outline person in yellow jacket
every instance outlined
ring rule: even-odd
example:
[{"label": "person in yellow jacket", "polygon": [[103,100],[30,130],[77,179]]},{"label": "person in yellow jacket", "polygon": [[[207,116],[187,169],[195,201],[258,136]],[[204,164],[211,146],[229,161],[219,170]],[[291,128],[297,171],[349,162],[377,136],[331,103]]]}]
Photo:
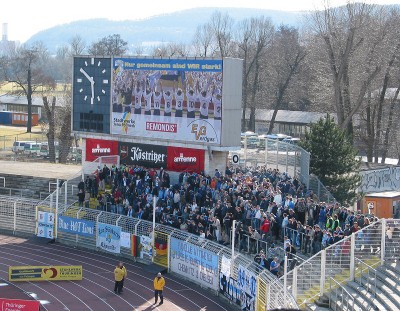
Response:
[{"label": "person in yellow jacket", "polygon": [[157,304],[158,298],[159,297],[160,297],[160,301],[159,305],[162,305],[163,303],[163,289],[165,285],[165,279],[163,278],[161,273],[158,273],[154,280],[155,299],[155,303],[153,304]]},{"label": "person in yellow jacket", "polygon": [[119,264],[120,268],[124,271],[124,276],[121,282],[121,294],[123,291],[124,283],[124,279],[125,280],[127,276],[127,272],[126,267],[125,267],[123,262],[121,261]]},{"label": "person in yellow jacket", "polygon": [[114,292],[117,294],[121,294],[123,283],[123,281],[126,275],[126,270],[124,266],[120,264],[118,264],[114,270],[114,275],[115,281]]}]

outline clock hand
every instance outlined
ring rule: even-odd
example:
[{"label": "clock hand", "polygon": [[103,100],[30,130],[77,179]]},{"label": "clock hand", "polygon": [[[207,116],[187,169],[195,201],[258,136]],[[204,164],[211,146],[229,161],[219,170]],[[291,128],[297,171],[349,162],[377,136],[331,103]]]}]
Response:
[{"label": "clock hand", "polygon": [[80,72],[88,79],[91,84],[94,84],[94,82],[93,78],[89,76],[87,72],[82,68],[80,68]]},{"label": "clock hand", "polygon": [[91,99],[91,105],[93,105],[94,95],[94,82],[92,78],[93,83],[92,81],[91,84],[91,96],[92,94]]}]

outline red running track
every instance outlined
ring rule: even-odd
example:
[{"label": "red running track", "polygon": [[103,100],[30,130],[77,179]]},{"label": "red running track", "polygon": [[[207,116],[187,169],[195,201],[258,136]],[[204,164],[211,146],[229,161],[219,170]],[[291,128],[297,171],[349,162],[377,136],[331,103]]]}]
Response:
[{"label": "red running track", "polygon": [[[124,286],[124,292],[120,295],[116,295],[113,291],[114,284],[113,271],[120,258],[115,257],[102,253],[79,249],[59,244],[46,244],[40,243],[35,239],[26,239],[12,236],[0,235],[0,279],[8,280],[8,266],[72,265],[83,265],[83,281],[66,281],[50,282],[46,281],[34,282],[15,282],[17,286],[29,293],[41,302],[41,311],[61,311],[65,310],[76,311],[92,310],[97,311],[106,311],[110,310],[121,311],[168,310],[209,311],[238,310],[235,306],[228,303],[214,294],[191,283],[180,279],[168,274],[165,276],[166,284],[164,291],[164,302],[163,306],[153,305],[154,301],[153,280],[154,276],[145,271],[142,264],[125,261],[128,273]],[[16,292],[16,298],[20,298]]]}]

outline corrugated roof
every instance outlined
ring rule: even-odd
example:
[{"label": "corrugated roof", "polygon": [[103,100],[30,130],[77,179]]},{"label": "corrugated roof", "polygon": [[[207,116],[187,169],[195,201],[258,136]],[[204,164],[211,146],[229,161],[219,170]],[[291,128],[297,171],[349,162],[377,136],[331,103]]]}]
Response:
[{"label": "corrugated roof", "polygon": [[[274,122],[285,123],[308,124],[318,122],[322,118],[326,118],[326,113],[314,112],[296,111],[282,110],[278,110],[277,115]],[[271,119],[273,114],[273,110],[263,109],[256,109],[256,121],[265,121],[269,122]],[[248,119],[251,110],[246,110],[246,116]],[[336,121],[336,114],[329,114],[334,117]]]},{"label": "corrugated roof", "polygon": [[[0,95],[0,103],[3,104],[12,104],[23,105],[27,105],[27,100],[26,96],[17,96],[13,95],[3,94],[4,95]],[[38,106],[43,107],[43,101],[42,97],[34,96],[32,98],[32,105],[34,106]],[[57,97],[56,106],[63,106],[62,102],[59,101],[59,97],[58,99]]]}]

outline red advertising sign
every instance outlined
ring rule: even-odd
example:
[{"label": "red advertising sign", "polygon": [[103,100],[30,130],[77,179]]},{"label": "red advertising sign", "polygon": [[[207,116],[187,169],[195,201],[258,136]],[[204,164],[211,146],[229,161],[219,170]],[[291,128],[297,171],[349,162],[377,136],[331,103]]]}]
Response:
[{"label": "red advertising sign", "polygon": [[87,139],[86,142],[86,161],[93,161],[102,156],[118,155],[118,142],[116,141],[107,140],[91,139]]},{"label": "red advertising sign", "polygon": [[194,172],[200,173],[200,172],[204,171],[204,163],[205,151],[198,149],[192,149],[176,147],[167,147],[167,169],[172,171],[183,172],[183,171]]},{"label": "red advertising sign", "polygon": [[0,311],[39,311],[40,306],[40,302],[38,301],[32,300],[28,300],[8,299],[0,298]]}]

